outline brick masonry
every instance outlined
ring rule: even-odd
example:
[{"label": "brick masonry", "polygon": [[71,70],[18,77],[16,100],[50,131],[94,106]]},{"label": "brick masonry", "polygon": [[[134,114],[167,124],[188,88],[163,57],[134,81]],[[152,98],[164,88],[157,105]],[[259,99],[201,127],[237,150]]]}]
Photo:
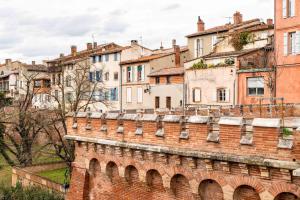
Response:
[{"label": "brick masonry", "polygon": [[[287,146],[278,146],[279,140],[283,138],[280,126],[280,120],[262,119],[254,119],[252,131],[253,142],[248,144],[241,144],[241,139],[245,133],[245,126],[243,118],[221,118],[218,127],[219,140],[214,142],[208,141],[208,136],[211,131],[211,121],[210,117],[202,118],[198,116],[191,120],[176,116],[163,117],[161,121],[157,116],[147,117],[130,115],[107,119],[98,117],[92,118],[81,117],[75,120],[69,116],[68,123],[69,133],[66,139],[76,140],[76,158],[73,164],[73,171],[68,199],[166,199],[253,200],[259,199],[264,200],[294,200],[300,197],[300,179],[296,172],[299,167],[300,152],[298,131],[294,130],[293,137],[286,139],[293,144],[291,149]],[[142,128],[142,134],[136,134],[137,128]],[[160,128],[162,134],[156,134]],[[180,137],[184,131],[186,137]],[[73,125],[76,120],[77,127]],[[102,127],[106,125],[106,131]]]}]

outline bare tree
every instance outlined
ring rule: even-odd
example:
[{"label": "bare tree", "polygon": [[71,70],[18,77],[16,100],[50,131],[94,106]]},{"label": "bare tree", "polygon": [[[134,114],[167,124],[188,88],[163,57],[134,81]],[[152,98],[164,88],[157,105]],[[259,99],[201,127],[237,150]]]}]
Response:
[{"label": "bare tree", "polygon": [[[91,68],[89,57],[84,57],[71,62],[66,62],[60,61],[55,68],[56,72],[55,75],[60,74],[59,76],[61,80],[56,81],[56,91],[52,95],[53,103],[56,107],[48,116],[49,126],[45,127],[45,131],[50,138],[55,148],[57,155],[66,162],[71,170],[71,164],[75,158],[74,153],[75,147],[73,142],[64,140],[63,138],[68,132],[66,121],[69,112],[76,116],[79,111],[87,111],[90,105],[97,103],[101,103],[109,107],[109,103],[104,94],[107,90],[101,79],[103,77],[98,77],[99,80],[91,79],[90,77],[90,66]],[[71,70],[67,70],[66,68],[71,66]]]}]

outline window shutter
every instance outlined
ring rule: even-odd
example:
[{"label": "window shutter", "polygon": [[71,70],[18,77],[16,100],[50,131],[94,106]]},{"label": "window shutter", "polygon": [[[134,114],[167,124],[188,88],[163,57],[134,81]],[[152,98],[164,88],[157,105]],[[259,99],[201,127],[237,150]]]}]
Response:
[{"label": "window shutter", "polygon": [[201,57],[202,55],[203,57],[203,39],[200,39],[199,53]]},{"label": "window shutter", "polygon": [[284,33],[284,55],[287,56],[288,54],[288,33]]},{"label": "window shutter", "polygon": [[118,93],[118,88],[115,88],[115,99],[117,102],[119,98]]},{"label": "window shutter", "polygon": [[131,88],[127,88],[126,96],[127,98],[127,102],[130,103],[131,103]]},{"label": "window shutter", "polygon": [[292,17],[296,16],[295,15],[295,0],[290,0],[290,6],[291,12],[290,10],[291,16]]},{"label": "window shutter", "polygon": [[230,91],[227,87],[227,89],[225,89],[225,101],[228,102],[230,101]]},{"label": "window shutter", "polygon": [[198,57],[197,53],[198,55],[197,51],[198,53],[198,42],[197,44],[198,39],[194,40],[194,58],[197,58]]},{"label": "window shutter", "polygon": [[132,83],[134,80],[134,67],[132,66],[131,65],[130,70],[131,73],[130,80]]},{"label": "window shutter", "polygon": [[137,101],[138,103],[142,103],[143,101],[143,89],[142,88],[138,88],[137,91]]},{"label": "window shutter", "polygon": [[93,82],[93,72],[89,72],[89,81],[92,82]]},{"label": "window shutter", "polygon": [[282,6],[283,18],[287,18],[287,0],[282,0]]},{"label": "window shutter", "polygon": [[192,93],[193,102],[195,102],[195,88],[194,90],[193,88]]},{"label": "window shutter", "polygon": [[145,81],[145,65],[142,65],[141,79],[141,81]]},{"label": "window shutter", "polygon": [[300,54],[300,31],[297,31],[296,34],[296,53],[299,54]]}]

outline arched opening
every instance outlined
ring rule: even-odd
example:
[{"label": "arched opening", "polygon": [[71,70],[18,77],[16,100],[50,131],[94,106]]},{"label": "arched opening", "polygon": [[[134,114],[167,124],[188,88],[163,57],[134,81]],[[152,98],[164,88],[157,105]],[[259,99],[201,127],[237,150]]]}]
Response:
[{"label": "arched opening", "polygon": [[162,177],[158,171],[156,170],[149,170],[146,175],[146,177],[147,185],[153,189],[164,190],[163,181],[162,182]]},{"label": "arched opening", "polygon": [[177,199],[193,199],[193,197],[189,183],[187,178],[184,176],[180,174],[177,174],[172,177],[170,186],[173,193]]},{"label": "arched opening", "polygon": [[89,171],[88,169],[89,177],[89,199],[96,199],[97,197],[97,195],[96,190],[98,186],[97,185],[97,175],[100,174],[100,165],[98,160],[96,159],[92,159],[89,164]]},{"label": "arched opening", "polygon": [[285,192],[284,193],[280,193],[280,194],[276,196],[274,200],[298,200],[298,197],[295,195],[291,193]]},{"label": "arched opening", "polygon": [[118,182],[117,181],[119,177],[118,167],[117,167],[116,163],[112,162],[109,162],[106,167],[106,175],[108,176],[112,183]]},{"label": "arched opening", "polygon": [[137,183],[139,180],[139,176],[138,171],[134,166],[130,165],[129,167],[128,165],[125,169],[125,177],[126,181],[130,184]]},{"label": "arched opening", "polygon": [[201,198],[201,200],[223,200],[223,191],[221,187],[216,181],[208,179],[201,182],[199,188],[199,194]]},{"label": "arched opening", "polygon": [[247,185],[243,185],[236,188],[236,189],[233,196],[233,200],[261,200],[258,193],[253,187]]}]

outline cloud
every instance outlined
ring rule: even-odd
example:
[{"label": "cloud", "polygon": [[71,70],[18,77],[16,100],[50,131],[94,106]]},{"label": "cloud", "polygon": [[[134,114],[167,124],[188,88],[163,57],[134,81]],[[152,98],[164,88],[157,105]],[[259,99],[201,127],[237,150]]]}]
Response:
[{"label": "cloud", "polygon": [[169,11],[173,10],[178,9],[180,8],[180,4],[171,4],[167,6],[162,9],[162,11]]},{"label": "cloud", "polygon": [[130,25],[124,22],[120,19],[117,17],[112,17],[105,22],[103,27],[101,31],[101,34],[106,35],[118,33],[122,33],[126,31],[126,30],[129,26]]}]

